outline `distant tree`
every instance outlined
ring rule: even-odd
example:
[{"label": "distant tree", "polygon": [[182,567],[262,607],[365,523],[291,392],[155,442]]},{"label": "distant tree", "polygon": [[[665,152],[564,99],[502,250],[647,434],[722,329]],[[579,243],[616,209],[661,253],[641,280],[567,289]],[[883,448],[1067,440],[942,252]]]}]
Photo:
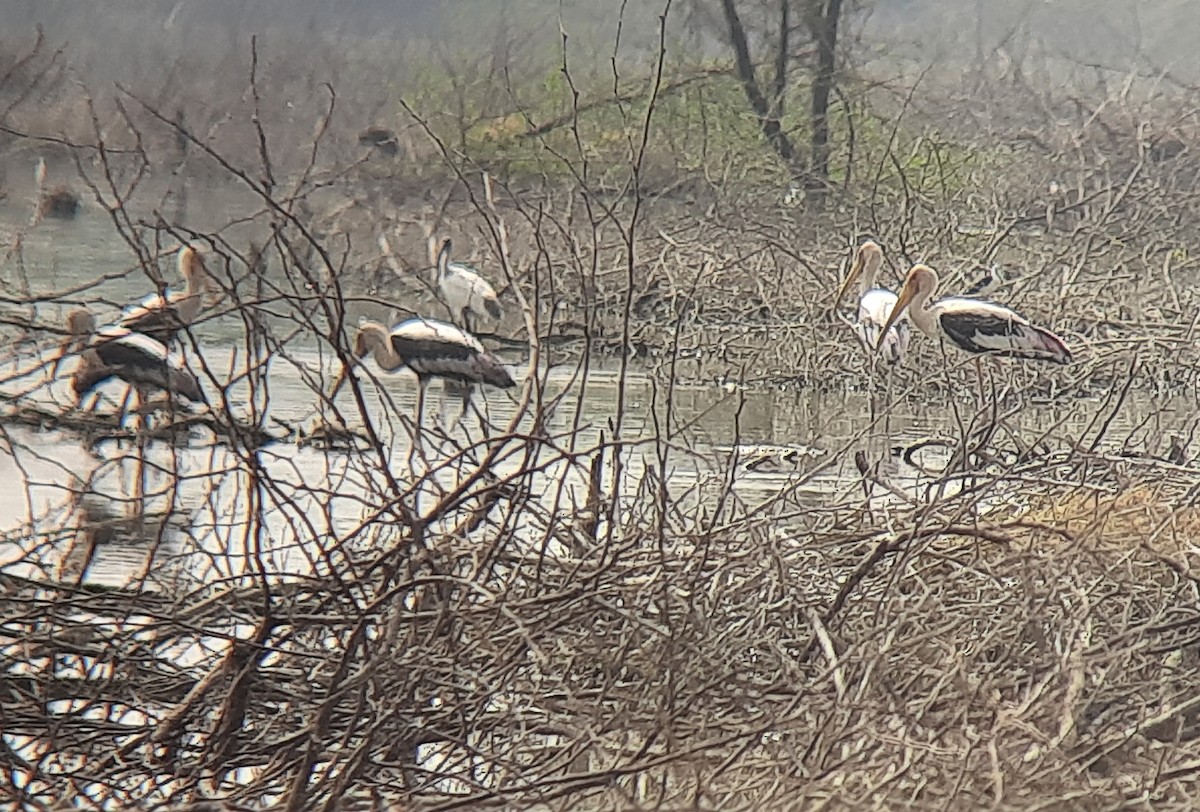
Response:
[{"label": "distant tree", "polygon": [[[765,139],[797,179],[802,179],[810,202],[820,200],[828,187],[830,147],[829,104],[836,82],[838,29],[843,12],[843,0],[696,0],[699,19],[713,20],[709,10],[702,7],[704,3],[719,3],[722,34],[732,51],[736,74]],[[789,83],[789,72],[796,57],[796,46],[805,41],[811,44],[810,76],[809,141],[807,160],[782,126]],[[756,59],[746,20],[754,20],[761,33],[756,39],[762,43],[765,58]],[[771,65],[766,79],[760,78],[760,65]],[[808,36],[798,38],[798,32]]]}]

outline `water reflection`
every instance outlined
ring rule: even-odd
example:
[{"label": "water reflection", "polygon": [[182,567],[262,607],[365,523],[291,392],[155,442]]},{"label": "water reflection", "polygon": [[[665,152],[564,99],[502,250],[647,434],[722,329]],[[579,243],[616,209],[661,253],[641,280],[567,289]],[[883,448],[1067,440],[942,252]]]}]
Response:
[{"label": "water reflection", "polygon": [[[516,395],[492,389],[475,396],[479,410],[441,436],[431,429],[422,434],[420,454],[410,455],[409,417],[415,410],[416,384],[411,374],[386,375],[367,363],[358,370],[366,405],[364,416],[347,388],[337,402],[350,421],[369,419],[383,442],[383,462],[286,444],[272,445],[254,453],[236,452],[199,430],[187,447],[106,442],[96,446],[68,433],[7,428],[0,456],[0,567],[18,561],[27,570],[119,584],[178,570],[200,583],[260,568],[280,572],[321,572],[328,552],[348,538],[368,542],[395,496],[388,474],[403,488],[432,468],[440,470],[410,502],[425,507],[445,496],[488,450],[487,439],[514,420]],[[637,371],[623,378],[601,365],[580,383],[569,368],[543,373],[547,383],[540,402],[553,404],[537,427],[528,415],[513,429],[550,438],[537,447],[513,444],[497,456],[489,475],[501,480],[519,470],[537,471],[520,485],[562,516],[578,516],[591,500],[590,451],[602,440],[614,440],[616,406],[622,393],[627,409],[620,422],[622,511],[632,510],[645,491],[648,473],[665,477],[671,498],[700,502],[729,483],[748,510],[785,492],[794,503],[817,506],[869,497],[872,508],[921,499],[959,440],[961,422],[947,404],[897,398],[891,407],[863,395],[676,385],[670,392]],[[99,300],[115,310],[152,289],[121,241],[113,239],[111,222],[93,205],[71,224],[47,222],[23,236],[21,253],[4,266],[9,287],[34,293],[63,290],[101,277],[105,282],[67,298],[69,304]],[[270,358],[265,420],[299,425],[314,416],[318,400],[313,386],[334,371],[327,351],[298,339]],[[58,409],[68,402],[64,378],[52,379],[35,347],[14,345],[6,359],[0,393]],[[238,369],[243,325],[235,318],[203,322],[195,332],[206,362],[219,379]],[[1166,432],[1186,426],[1188,404],[1165,404],[1132,399],[1112,421],[1112,445],[1153,414],[1152,430]],[[1088,429],[1094,418],[1095,403],[1065,415],[1048,406],[1028,408],[1010,420],[1035,436],[1048,425],[1075,436]],[[245,200],[198,187],[191,202],[197,230],[222,227],[231,218],[250,213]],[[0,205],[0,223],[27,223],[27,202],[16,192]],[[250,382],[243,379],[226,392],[236,411],[249,412]],[[601,490],[610,493],[616,470],[610,457],[599,471]],[[60,321],[66,304],[34,308],[42,321]],[[172,245],[162,245],[162,272],[173,281]],[[946,438],[946,443],[927,443],[908,460],[903,451],[930,438]],[[433,385],[427,415],[433,418],[442,388]],[[108,406],[121,398],[120,385],[106,388]]]}]

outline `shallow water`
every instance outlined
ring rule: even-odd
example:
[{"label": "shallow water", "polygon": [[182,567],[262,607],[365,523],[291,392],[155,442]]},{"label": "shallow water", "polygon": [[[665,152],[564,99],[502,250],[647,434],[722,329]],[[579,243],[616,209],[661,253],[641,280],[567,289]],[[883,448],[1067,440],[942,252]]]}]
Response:
[{"label": "shallow water", "polygon": [[[29,560],[61,562],[79,527],[94,524],[94,516],[171,515],[166,525],[107,533],[87,567],[87,578],[120,584],[181,565],[200,580],[237,575],[251,565],[285,573],[321,569],[319,550],[346,536],[364,536],[387,488],[378,466],[364,465],[356,456],[279,443],[260,451],[256,458],[270,485],[251,488],[243,461],[201,429],[186,447],[154,443],[145,452],[144,500],[139,497],[137,454],[127,445],[107,442],[94,449],[71,434],[8,427],[0,460],[0,564],[25,574],[38,574]],[[734,490],[749,508],[791,488],[793,503],[817,505],[862,498],[853,450],[865,450],[872,462],[883,460],[890,482],[917,499],[931,479],[897,460],[891,450],[931,436],[956,437],[960,433],[949,405],[906,400],[890,408],[885,420],[875,421],[869,396],[693,385],[675,387],[668,421],[663,395],[642,372],[630,371],[625,382],[626,408],[620,434],[626,442],[662,438],[672,447],[665,469],[671,498],[694,500],[726,479],[734,452],[744,460],[734,467]],[[153,289],[105,215],[93,204],[73,223],[46,221],[23,234],[21,262],[12,257],[1,267],[8,292],[44,296],[109,276],[103,284],[34,310],[41,321],[60,323],[67,304],[92,303],[103,316]],[[583,386],[571,369],[540,370],[547,397],[564,393],[543,426],[548,436],[563,438],[578,424],[573,449],[587,451],[603,436],[611,441],[621,379],[613,364],[594,367]],[[370,363],[359,373],[371,418],[388,446],[390,471],[404,483],[425,467],[419,458],[410,467],[409,438],[401,423],[415,412],[417,386],[412,375],[383,375]],[[314,341],[299,338],[270,363],[267,415],[297,425],[314,416],[317,398],[301,372],[329,377],[333,363]],[[2,356],[3,394],[25,393],[30,402],[67,404],[65,380],[51,378],[42,363],[53,338],[47,337],[37,350],[22,345]],[[586,499],[586,465],[569,465],[545,455],[546,467],[526,484],[562,512],[578,511]],[[211,319],[195,331],[206,361],[221,377],[241,344],[242,326],[236,318]],[[1116,444],[1150,412],[1158,416],[1142,434],[1171,430],[1186,423],[1187,403],[1161,404],[1132,400],[1113,423],[1110,436]],[[1062,434],[1078,436],[1094,417],[1097,403],[1028,407],[1016,421],[1033,432],[1062,420]],[[243,196],[199,188],[190,191],[189,211],[221,214],[189,225],[215,229],[250,210]],[[636,501],[647,467],[661,465],[652,445],[627,446],[620,493]],[[514,415],[514,395],[489,389],[474,400],[493,426],[506,426]],[[0,228],[6,243],[29,223],[27,201],[13,193],[0,207]],[[485,439],[480,421],[470,414],[450,435],[459,447]],[[454,445],[427,432],[420,446],[431,460],[452,456]],[[499,457],[493,472],[500,478],[531,462],[521,452]],[[425,425],[432,426],[442,408],[440,383],[429,389]],[[348,387],[337,402],[352,425],[360,418]],[[947,458],[945,448],[923,451],[921,463],[936,469]],[[161,265],[167,282],[176,282],[171,245],[165,245]],[[228,393],[237,410],[249,390],[244,386]],[[29,551],[51,542],[55,554],[29,556]],[[122,386],[105,387],[110,402],[120,398]],[[447,469],[437,479],[448,487],[456,472]],[[417,502],[429,505],[437,495],[432,489]],[[516,430],[528,431],[533,423],[527,415]],[[247,521],[255,512],[264,518],[261,526]],[[525,372],[515,356],[513,368],[518,378]],[[445,404],[446,416],[458,413],[455,404]]]}]

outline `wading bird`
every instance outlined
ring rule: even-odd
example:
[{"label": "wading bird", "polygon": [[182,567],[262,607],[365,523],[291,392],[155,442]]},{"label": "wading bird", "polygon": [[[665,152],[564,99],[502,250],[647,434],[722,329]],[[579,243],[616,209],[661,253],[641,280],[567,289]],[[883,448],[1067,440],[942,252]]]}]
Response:
[{"label": "wading bird", "polygon": [[47,184],[48,169],[44,158],[39,157],[35,169],[36,201],[34,219],[34,224],[46,217],[52,217],[62,219],[72,219],[77,215],[80,209],[80,202],[78,197],[67,187],[63,185],[48,189]]},{"label": "wading bird", "polygon": [[464,329],[472,330],[471,315],[481,318],[488,317],[497,320],[503,315],[495,290],[476,270],[464,264],[450,261],[451,240],[445,238],[437,255],[437,284],[442,298],[451,312],[453,319],[458,320]]},{"label": "wading bird", "polygon": [[169,352],[165,345],[146,335],[131,331],[121,326],[109,326],[97,330],[94,316],[85,309],[76,309],[67,316],[68,336],[63,345],[61,358],[70,353],[78,353],[80,361],[72,376],[72,386],[77,405],[101,383],[115,377],[132,385],[138,391],[140,412],[148,409],[150,389],[158,389],[196,403],[204,401],[199,381],[185,366],[182,358]]},{"label": "wading bird", "polygon": [[884,328],[885,332],[908,310],[916,327],[928,336],[950,344],[975,355],[988,354],[1065,364],[1072,362],[1072,355],[1062,339],[1052,332],[1032,324],[1018,313],[1000,305],[974,299],[954,297],[945,298],[930,304],[939,284],[937,273],[927,266],[918,264],[910,270]]},{"label": "wading bird", "polygon": [[200,255],[190,246],[185,245],[179,249],[177,260],[178,269],[185,282],[185,289],[147,295],[140,303],[127,308],[116,323],[121,327],[165,344],[170,342],[179,331],[191,325],[203,308],[205,291],[211,295],[217,292],[214,284]]},{"label": "wading bird", "polygon": [[[514,387],[515,383],[508,371],[495,355],[486,351],[475,336],[450,324],[430,319],[412,318],[395,325],[390,331],[381,323],[370,321],[362,321],[355,336],[353,349],[355,357],[364,358],[370,353],[379,367],[391,373],[407,366],[418,376],[417,425],[421,422],[425,389],[429,379],[435,377],[466,384],[484,383],[501,388]],[[331,401],[346,380],[348,369],[344,367],[328,394]]]},{"label": "wading bird", "polygon": [[837,295],[835,306],[839,305],[856,280],[860,282],[860,296],[855,331],[869,352],[874,352],[878,346],[888,362],[894,364],[902,361],[910,340],[910,330],[906,319],[900,317],[893,326],[889,320],[897,301],[897,294],[876,286],[876,277],[883,260],[883,254],[879,244],[868,240],[858,247],[848,274]]}]

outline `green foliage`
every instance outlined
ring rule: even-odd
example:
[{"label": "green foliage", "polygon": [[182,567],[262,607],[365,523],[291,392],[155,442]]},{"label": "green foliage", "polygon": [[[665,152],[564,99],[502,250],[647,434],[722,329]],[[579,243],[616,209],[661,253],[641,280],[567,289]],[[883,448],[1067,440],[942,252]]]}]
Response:
[{"label": "green foliage", "polygon": [[[581,167],[585,161],[592,175],[627,174],[632,156],[639,150],[650,101],[650,83],[645,77],[622,84],[616,96],[610,83],[596,81],[574,88],[559,66],[544,67],[517,83],[496,85],[495,77],[479,76],[473,81],[454,79],[434,65],[414,66],[407,82],[406,102],[433,126],[439,137],[477,164],[510,173],[514,178],[525,175],[556,176],[567,172],[563,159]],[[680,72],[664,77],[663,89],[655,103],[646,153],[649,163],[681,172],[783,172],[777,160],[762,141],[759,128],[747,108],[739,84],[727,74]],[[544,128],[545,132],[531,136],[531,131]]]},{"label": "green foliage", "polygon": [[[566,178],[585,171],[591,181],[619,183],[628,176],[632,158],[638,153],[650,101],[650,80],[645,74],[622,83],[615,95],[610,78],[582,82],[565,74],[560,63],[547,58],[524,72],[447,71],[446,62],[465,65],[467,61],[429,54],[424,61],[414,61],[404,83],[406,102],[470,165],[486,168],[510,181]],[[722,63],[701,63],[666,72],[652,115],[645,165],[655,171],[785,185],[791,173],[766,143],[741,86]],[[854,183],[870,183],[874,194],[915,194],[927,199],[951,200],[976,183],[998,156],[982,155],[973,145],[957,143],[925,127],[896,126],[895,120],[872,109],[867,93],[842,77],[851,107],[836,103],[830,111],[834,150],[830,181],[843,185],[849,172]],[[808,140],[808,87],[794,82],[785,101],[784,128],[802,152]]]}]

